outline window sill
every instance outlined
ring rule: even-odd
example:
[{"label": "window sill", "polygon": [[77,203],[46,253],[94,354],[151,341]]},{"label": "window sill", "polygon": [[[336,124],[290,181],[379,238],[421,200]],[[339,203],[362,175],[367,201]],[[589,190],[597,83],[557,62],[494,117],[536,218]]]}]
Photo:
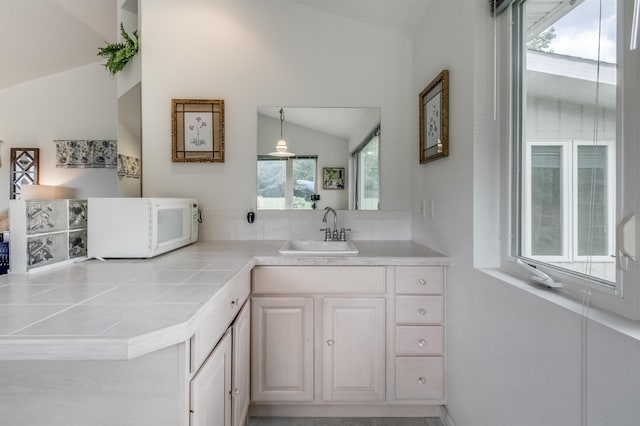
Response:
[{"label": "window sill", "polygon": [[[502,269],[496,268],[478,268],[479,271],[499,281],[517,288],[572,312],[582,317],[584,311],[582,303],[572,298],[567,295],[554,290],[546,289],[539,287],[509,273]],[[640,342],[640,321],[631,319],[615,313],[590,305],[586,316],[592,321],[605,327],[629,337]]]}]

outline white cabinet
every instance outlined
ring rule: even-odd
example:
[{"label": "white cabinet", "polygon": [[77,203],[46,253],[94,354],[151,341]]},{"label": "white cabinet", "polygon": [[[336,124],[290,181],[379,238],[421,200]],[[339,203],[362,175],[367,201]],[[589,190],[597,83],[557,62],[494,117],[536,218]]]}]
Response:
[{"label": "white cabinet", "polygon": [[381,298],[327,298],[322,301],[323,309],[323,318],[322,397],[323,401],[383,401],[385,397],[385,300]]},{"label": "white cabinet", "polygon": [[232,334],[229,330],[192,379],[190,385],[190,426],[231,426],[231,399],[230,394],[231,390],[232,346]]},{"label": "white cabinet", "polygon": [[313,401],[313,299],[309,297],[254,297],[252,301],[252,401]]},{"label": "white cabinet", "polygon": [[395,332],[394,360],[393,365],[395,381],[394,400],[405,402],[428,402],[441,403],[445,401],[444,324],[445,319],[444,302],[444,267],[397,266],[396,270],[395,303],[395,320],[393,324]]},{"label": "white cabinet", "polygon": [[386,345],[385,308],[385,267],[258,267],[254,269],[252,327],[252,401],[257,402],[362,402],[385,401],[385,349]]},{"label": "white cabinet", "polygon": [[233,426],[238,426],[245,425],[247,417],[250,399],[250,311],[250,301],[247,301],[236,319],[232,328],[233,350],[232,368],[233,372],[232,377],[232,422]]},{"label": "white cabinet", "polygon": [[246,424],[250,394],[250,315],[251,311],[249,298],[250,286],[249,270],[244,274],[239,274],[221,292],[215,303],[211,304],[204,316],[204,320],[190,340],[190,370],[192,375],[189,387],[189,400],[190,426],[238,426]]},{"label": "white cabinet", "polygon": [[250,346],[250,302],[246,302],[232,325],[201,366],[190,382],[190,426],[240,426],[245,424],[248,410],[250,382],[249,372]]},{"label": "white cabinet", "polygon": [[445,286],[445,266],[363,266],[258,266],[253,269],[252,292],[252,410],[256,415],[331,416],[341,413],[356,416],[390,417],[438,415],[440,405],[446,403]]}]

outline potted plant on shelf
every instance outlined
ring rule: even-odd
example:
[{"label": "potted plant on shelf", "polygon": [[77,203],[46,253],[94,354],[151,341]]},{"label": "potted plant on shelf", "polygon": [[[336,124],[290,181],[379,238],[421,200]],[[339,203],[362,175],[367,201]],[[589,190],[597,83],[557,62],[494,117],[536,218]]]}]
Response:
[{"label": "potted plant on shelf", "polygon": [[134,55],[138,52],[139,45],[138,30],[133,31],[131,37],[125,30],[122,22],[120,25],[120,30],[123,42],[113,43],[107,43],[106,47],[99,48],[98,56],[107,57],[107,61],[104,65],[111,75],[114,75],[121,70]]}]

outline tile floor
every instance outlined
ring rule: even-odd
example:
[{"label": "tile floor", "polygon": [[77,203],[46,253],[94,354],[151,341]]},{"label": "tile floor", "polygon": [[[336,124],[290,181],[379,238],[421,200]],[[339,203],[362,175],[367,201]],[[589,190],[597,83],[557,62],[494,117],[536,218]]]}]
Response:
[{"label": "tile floor", "polygon": [[249,419],[248,426],[443,426],[443,423],[437,418],[295,418],[273,417],[254,417]]}]

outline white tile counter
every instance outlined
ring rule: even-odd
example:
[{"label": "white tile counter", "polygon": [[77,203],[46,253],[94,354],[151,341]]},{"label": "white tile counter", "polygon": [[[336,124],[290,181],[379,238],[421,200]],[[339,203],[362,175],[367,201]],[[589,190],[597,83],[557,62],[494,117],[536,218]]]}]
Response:
[{"label": "white tile counter", "polygon": [[198,243],[149,260],[93,260],[26,275],[5,275],[0,278],[0,360],[122,360],[131,359],[188,340],[215,302],[216,296],[237,274],[245,274],[256,265],[448,265],[448,257],[409,241],[355,241],[361,253],[356,256],[284,256],[277,253],[283,241],[217,241]]}]

